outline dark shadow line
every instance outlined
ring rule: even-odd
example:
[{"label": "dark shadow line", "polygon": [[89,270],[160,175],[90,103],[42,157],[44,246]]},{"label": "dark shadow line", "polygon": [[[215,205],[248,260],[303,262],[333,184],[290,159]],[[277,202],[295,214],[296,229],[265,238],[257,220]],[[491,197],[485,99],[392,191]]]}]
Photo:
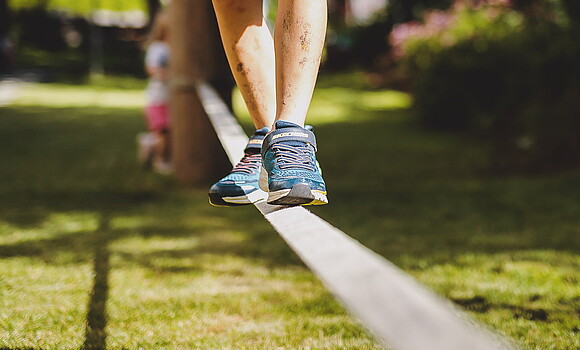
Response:
[{"label": "dark shadow line", "polygon": [[107,323],[106,304],[108,297],[108,280],[110,269],[110,253],[108,248],[108,244],[110,239],[110,216],[104,212],[101,216],[100,226],[95,233],[96,237],[94,247],[93,269],[94,277],[93,288],[91,292],[86,319],[86,324],[85,341],[82,348],[84,350],[106,350],[106,327]]}]

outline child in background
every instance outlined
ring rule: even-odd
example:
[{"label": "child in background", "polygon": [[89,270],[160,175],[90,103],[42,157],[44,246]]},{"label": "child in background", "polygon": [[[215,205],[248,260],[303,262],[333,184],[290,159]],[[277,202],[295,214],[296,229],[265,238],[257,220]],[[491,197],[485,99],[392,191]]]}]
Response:
[{"label": "child in background", "polygon": [[155,171],[165,174],[171,173],[170,153],[170,139],[168,106],[169,92],[168,67],[169,61],[168,24],[167,9],[157,15],[154,21],[153,26],[146,44],[145,67],[149,80],[146,90],[146,101],[145,114],[146,122],[150,132],[138,135],[139,159],[146,167],[152,166]]}]

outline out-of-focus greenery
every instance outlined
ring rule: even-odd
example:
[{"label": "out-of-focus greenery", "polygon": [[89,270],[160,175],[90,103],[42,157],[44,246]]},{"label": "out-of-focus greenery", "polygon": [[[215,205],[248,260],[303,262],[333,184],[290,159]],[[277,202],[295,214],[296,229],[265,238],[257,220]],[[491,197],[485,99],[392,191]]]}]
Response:
[{"label": "out-of-focus greenery", "polygon": [[[88,73],[88,67],[87,50],[82,47],[80,49],[68,48],[54,52],[49,51],[34,47],[32,45],[22,46],[17,51],[15,66],[17,69],[37,71],[40,75],[39,79],[45,81],[73,82],[77,83],[86,81],[89,78]],[[142,52],[136,43],[129,43],[124,45],[120,45],[113,42],[105,48],[104,63],[107,74],[113,74],[129,76],[140,78],[145,76],[142,61]],[[104,28],[103,30],[106,34],[115,30],[112,28]]]},{"label": "out-of-focus greenery", "polygon": [[93,0],[89,1],[67,0],[10,0],[9,5],[16,10],[42,7],[51,10],[61,10],[82,15],[88,15],[93,9],[103,9],[117,11],[139,10],[145,12],[147,11],[147,6],[146,1],[142,0]]},{"label": "out-of-focus greenery", "polygon": [[275,20],[277,8],[278,6],[278,0],[265,0],[267,7],[268,13],[264,15],[269,19],[269,20],[273,22]]},{"label": "out-of-focus greenery", "polygon": [[[521,29],[524,17],[521,13],[513,10],[502,11],[493,17],[488,11],[468,9],[463,9],[455,12],[434,11],[429,13],[430,17],[440,17],[433,20],[435,24],[426,26],[415,23],[407,26],[415,27],[419,30],[404,41],[397,47],[405,57],[407,62],[419,68],[429,68],[438,55],[449,48],[467,41],[473,45],[474,51],[483,53],[488,50],[489,42],[503,40],[513,32]],[[393,34],[401,30],[396,28]]]},{"label": "out-of-focus greenery", "polygon": [[[324,66],[325,69],[337,71],[356,67],[371,71],[379,71],[383,69],[385,54],[389,48],[386,38],[394,25],[420,19],[423,12],[427,9],[446,9],[452,4],[453,0],[388,0],[384,9],[378,11],[367,21],[362,23],[345,21],[340,11],[336,12],[330,11],[329,24],[329,34],[327,38],[327,54]],[[360,0],[350,0],[351,3]]]},{"label": "out-of-focus greenery", "polygon": [[580,166],[580,123],[578,117],[580,112],[580,45],[577,40],[580,31],[574,9],[565,1],[535,1],[533,11],[529,8],[523,13],[506,6],[483,6],[477,9],[456,7],[446,12],[435,12],[428,14],[424,23],[395,29],[391,37],[396,54],[402,57],[403,66],[414,85],[415,111],[423,124],[441,129],[474,130],[489,138],[494,168],[498,170],[542,171]]},{"label": "out-of-focus greenery", "polygon": [[[41,75],[40,80],[47,81],[83,81],[88,74],[91,61],[100,60],[107,74],[128,75],[139,77],[144,76],[144,71],[142,63],[143,53],[141,42],[145,36],[146,29],[120,28],[114,26],[94,27],[86,17],[90,14],[74,13],[69,8],[68,15],[62,16],[55,16],[53,12],[46,8],[23,8],[13,13],[10,36],[14,44],[14,58],[11,68],[15,71],[34,71]],[[119,22],[121,26],[123,19],[120,13]]]},{"label": "out-of-focus greenery", "polygon": [[447,9],[455,0],[389,0],[388,5],[385,11],[390,23],[395,24],[421,19],[423,12],[429,9]]}]

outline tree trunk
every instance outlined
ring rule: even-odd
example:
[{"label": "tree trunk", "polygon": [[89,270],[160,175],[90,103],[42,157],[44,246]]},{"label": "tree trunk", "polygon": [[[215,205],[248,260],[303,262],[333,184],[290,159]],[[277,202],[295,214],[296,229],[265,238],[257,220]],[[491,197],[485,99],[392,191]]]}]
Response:
[{"label": "tree trunk", "polygon": [[170,6],[170,32],[172,88],[170,105],[171,123],[172,159],[177,180],[183,185],[206,185],[224,176],[231,167],[224,151],[202,107],[195,90],[195,81],[204,80],[210,82],[218,90],[229,104],[233,83],[221,44],[211,0],[173,0]]},{"label": "tree trunk", "polygon": [[159,0],[146,0],[147,4],[149,20],[148,25],[151,26],[156,15],[159,10],[160,10],[161,6]]},{"label": "tree trunk", "polygon": [[335,16],[336,24],[343,28],[347,27],[348,25],[352,24],[352,15],[351,11],[350,0],[334,0],[334,9],[335,11],[333,15]]},{"label": "tree trunk", "polygon": [[10,15],[8,3],[8,0],[0,0],[0,39],[1,39],[8,34],[9,29],[10,25]]},{"label": "tree trunk", "polygon": [[8,4],[8,0],[0,0],[0,74],[4,73],[4,72],[9,70],[10,63],[11,59],[10,57],[11,53],[9,52],[8,45],[8,34],[10,27],[10,14]]}]

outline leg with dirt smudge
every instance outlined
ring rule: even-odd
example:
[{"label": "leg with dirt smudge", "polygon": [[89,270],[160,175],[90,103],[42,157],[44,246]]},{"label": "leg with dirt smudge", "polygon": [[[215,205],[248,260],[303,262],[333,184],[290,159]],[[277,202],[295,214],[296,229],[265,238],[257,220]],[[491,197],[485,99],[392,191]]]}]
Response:
[{"label": "leg with dirt smudge", "polygon": [[276,120],[286,120],[300,125],[304,124],[316,82],[322,54],[327,24],[327,0],[280,0],[275,27],[276,77],[277,99]]},{"label": "leg with dirt smudge", "polygon": [[228,60],[234,77],[247,106],[256,128],[271,127],[274,121],[276,104],[275,98],[275,75],[274,50],[272,36],[263,17],[262,0],[213,0],[221,35]]}]

